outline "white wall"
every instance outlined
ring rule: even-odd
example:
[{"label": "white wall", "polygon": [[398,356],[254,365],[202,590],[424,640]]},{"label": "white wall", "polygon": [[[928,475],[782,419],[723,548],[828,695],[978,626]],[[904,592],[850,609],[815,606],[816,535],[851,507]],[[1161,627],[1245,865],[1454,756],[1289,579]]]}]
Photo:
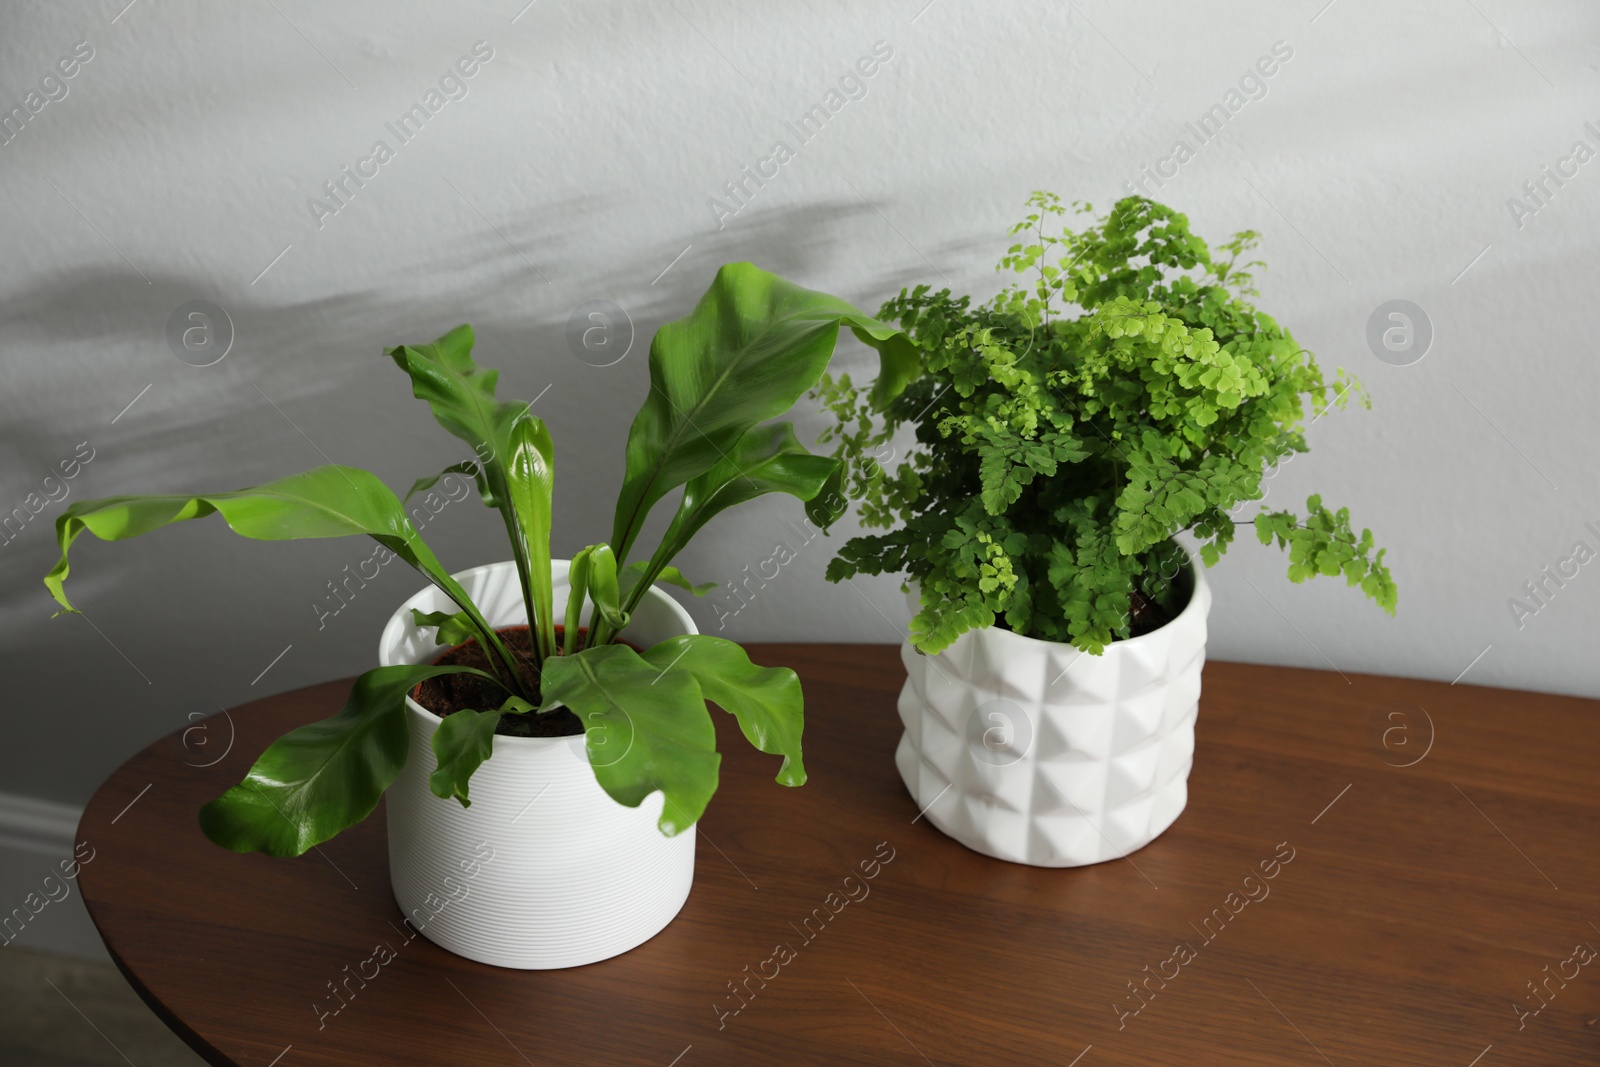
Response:
[{"label": "white wall", "polygon": [[77,839],[76,830],[81,814],[80,807],[0,792],[0,949],[16,947],[90,957],[109,958],[82,899],[76,879],[85,860],[92,863],[96,855],[93,844]]},{"label": "white wall", "polygon": [[[1595,8],[1579,3],[1337,1],[981,4],[968,0],[750,5],[725,1],[465,4],[75,0],[0,9],[0,104],[18,103],[80,40],[94,55],[0,152],[0,206],[9,254],[0,261],[0,511],[19,505],[84,441],[94,457],[67,485],[72,499],[130,491],[230,488],[333,460],[372,468],[397,488],[459,457],[379,351],[471,320],[509,395],[535,396],[558,441],[559,553],[606,535],[626,428],[646,388],[644,350],[655,326],[686,311],[720,262],[746,258],[871,309],[903,284],[926,279],[989,293],[1005,227],[1035,187],[1107,205],[1280,40],[1294,55],[1158,193],[1215,241],[1248,226],[1264,233],[1264,303],[1325,361],[1363,376],[1375,406],[1318,422],[1313,448],[1272,482],[1275,498],[1296,503],[1318,489],[1386,543],[1402,599],[1396,620],[1334,583],[1286,584],[1280,555],[1243,540],[1216,574],[1212,656],[1436,678],[1476,683],[1599,695],[1600,563],[1587,566],[1519,629],[1506,601],[1580,539],[1600,551],[1600,497],[1591,322],[1600,162],[1590,163],[1520,226],[1506,202],[1581,139],[1600,150]],[[370,548],[353,542],[247,544],[207,521],[123,545],[81,544],[73,586],[89,618],[52,618],[39,577],[51,564],[55,502],[0,552],[8,743],[0,748],[0,789],[76,803],[127,753],[201,712],[369,666],[380,622],[419,582],[392,566],[319,631],[314,601]],[[894,642],[907,613],[891,580],[835,587],[820,578],[833,546],[817,539],[722,632],[746,638]],[[794,535],[795,502],[769,500],[714,525],[681,562],[691,576],[728,581]],[[639,340],[621,363],[602,369],[576,359],[564,336],[573,309],[600,298],[631,312]],[[1437,333],[1426,359],[1403,368],[1378,361],[1364,340],[1369,315],[1392,298],[1419,303]],[[237,329],[227,358],[203,369],[176,359],[164,336],[170,314],[191,299],[221,304]],[[425,532],[447,562],[461,567],[504,556],[494,524],[476,504],[450,505]],[[384,129],[481,39],[494,55],[406,146]],[[882,41],[894,54],[809,144],[786,129]],[[707,202],[781,138],[798,155],[722,228]],[[382,137],[397,151],[344,209],[318,222],[306,202]],[[717,614],[703,601],[692,610],[713,631]]]}]

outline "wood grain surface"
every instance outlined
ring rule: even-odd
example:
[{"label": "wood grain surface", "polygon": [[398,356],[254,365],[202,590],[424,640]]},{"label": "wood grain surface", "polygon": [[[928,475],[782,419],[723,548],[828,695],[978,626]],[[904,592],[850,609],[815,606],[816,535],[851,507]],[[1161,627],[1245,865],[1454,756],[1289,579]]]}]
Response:
[{"label": "wood grain surface", "polygon": [[1596,897],[1600,702],[1438,683],[1224,663],[1206,666],[1189,806],[1165,836],[1128,858],[1074,871],[1034,869],[981,857],[921,820],[893,766],[901,669],[892,646],[768,645],[751,648],[755,661],[797,668],[807,688],[806,786],[790,790],[771,782],[778,761],[753,751],[719,713],[723,784],[701,824],[695,886],[680,917],[649,943],[610,961],[566,971],[513,972],[458,959],[419,937],[408,942],[388,886],[383,813],[296,861],[228,853],[202,838],[195,811],[238,778],[272,737],[339,708],[346,683],[328,683],[256,702],[155,743],[122,766],[94,796],[79,829],[93,856],[79,876],[92,915],[118,964],[158,1014],[214,1064],[311,1065],[864,1065],[1427,1065],[1596,1064],[1600,1054],[1600,903]]}]

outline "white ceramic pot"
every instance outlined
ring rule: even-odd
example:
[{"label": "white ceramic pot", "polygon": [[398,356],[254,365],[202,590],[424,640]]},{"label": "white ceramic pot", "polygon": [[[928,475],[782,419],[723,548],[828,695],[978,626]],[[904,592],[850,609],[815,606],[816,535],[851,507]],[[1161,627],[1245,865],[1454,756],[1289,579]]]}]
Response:
[{"label": "white ceramic pot", "polygon": [[[390,872],[395,899],[410,921],[428,939],[456,954],[488,964],[525,969],[566,968],[602,960],[636,947],[664,928],[685,903],[694,874],[695,829],[667,838],[656,829],[663,798],[658,791],[635,809],[614,802],[596,782],[582,737],[550,738],[494,737],[493,754],[469,781],[471,808],[433,795],[426,781],[437,765],[430,739],[442,720],[407,698],[411,755],[386,795]],[[430,587],[410,598],[390,619],[380,640],[381,665],[429,662],[442,650],[411,621],[411,609],[456,611],[442,592]],[[527,620],[513,562],[477,567],[454,575],[493,626],[523,625]],[[642,647],[697,629],[682,607],[656,588],[642,599],[623,637]],[[556,619],[566,610],[568,561],[553,561]]]},{"label": "white ceramic pot", "polygon": [[[1100,657],[1083,653],[1069,644],[1042,641],[997,628],[969,631],[943,653],[925,657],[906,642],[901,651],[909,675],[897,704],[905,729],[896,754],[897,766],[920,811],[943,832],[986,856],[1037,866],[1072,867],[1119,858],[1147,844],[1170,826],[1185,806],[1211,596],[1200,567],[1190,560],[1194,594],[1177,618],[1152,633],[1109,645]],[[912,590],[912,611],[921,607]]]}]

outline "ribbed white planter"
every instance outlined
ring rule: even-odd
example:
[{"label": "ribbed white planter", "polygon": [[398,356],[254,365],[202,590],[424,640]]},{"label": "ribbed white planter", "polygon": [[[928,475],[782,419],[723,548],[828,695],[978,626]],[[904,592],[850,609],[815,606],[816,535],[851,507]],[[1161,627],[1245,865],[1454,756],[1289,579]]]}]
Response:
[{"label": "ribbed white planter", "polygon": [[[390,875],[396,902],[425,937],[454,953],[489,964],[526,969],[571,968],[630,950],[664,929],[686,901],[694,873],[695,829],[667,838],[656,829],[663,798],[656,792],[636,809],[617,804],[597,784],[582,737],[546,738],[495,737],[493,754],[470,779],[471,808],[434,796],[426,781],[436,766],[430,740],[441,720],[407,698],[411,755],[387,796]],[[380,641],[380,663],[386,665],[428,662],[439,654],[431,629],[418,630],[409,611],[455,610],[443,593],[431,587],[410,598],[390,619]],[[521,625],[527,621],[514,564],[506,561],[454,575],[493,626]],[[696,629],[688,614],[667,595],[653,588],[641,601],[624,636],[640,648]],[[556,619],[561,619],[567,597],[567,561],[553,561]]]},{"label": "ribbed white planter", "polygon": [[[939,656],[922,656],[906,641],[901,654],[909,675],[897,704],[905,730],[895,756],[898,768],[919,809],[940,830],[978,852],[1004,860],[1044,867],[1080,866],[1119,858],[1149,843],[1172,824],[1186,804],[1211,594],[1200,568],[1190,561],[1194,594],[1176,619],[1152,633],[1108,645],[1101,657],[993,627],[966,633]],[[921,607],[912,590],[912,611]]]}]

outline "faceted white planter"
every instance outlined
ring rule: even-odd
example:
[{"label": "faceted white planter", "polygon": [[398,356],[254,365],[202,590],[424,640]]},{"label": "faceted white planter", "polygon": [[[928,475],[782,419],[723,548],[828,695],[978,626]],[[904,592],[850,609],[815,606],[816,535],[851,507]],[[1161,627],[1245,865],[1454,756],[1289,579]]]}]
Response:
[{"label": "faceted white planter", "polygon": [[[663,802],[659,791],[635,809],[615,803],[596,783],[582,736],[558,738],[494,737],[494,752],[469,781],[471,808],[434,796],[426,781],[437,765],[430,741],[441,720],[407,697],[410,758],[387,794],[390,874],[394,895],[403,912],[424,936],[451,952],[485,963],[524,969],[572,967],[605,959],[636,947],[663,929],[683,906],[692,883],[696,835],[693,828],[667,839],[656,829]],[[380,663],[386,665],[429,662],[443,650],[411,621],[410,609],[456,611],[442,592],[431,587],[410,598],[390,619],[380,641]],[[527,621],[514,564],[506,561],[454,575],[493,626],[522,625]],[[666,594],[652,588],[642,600],[623,636],[641,648],[696,629],[688,614]],[[553,561],[555,617],[561,620],[567,597],[567,561]]]},{"label": "faceted white planter", "polygon": [[[1194,593],[1178,617],[1155,632],[1109,645],[1100,657],[1083,653],[1068,644],[1043,641],[994,628],[968,632],[937,657],[921,655],[906,641],[901,654],[909,675],[897,704],[905,729],[896,754],[896,764],[919,809],[940,830],[978,852],[1004,860],[1044,867],[1080,866],[1119,858],[1146,845],[1171,825],[1185,806],[1211,596],[1201,569],[1190,561]],[[912,590],[913,612],[921,607]]]}]

